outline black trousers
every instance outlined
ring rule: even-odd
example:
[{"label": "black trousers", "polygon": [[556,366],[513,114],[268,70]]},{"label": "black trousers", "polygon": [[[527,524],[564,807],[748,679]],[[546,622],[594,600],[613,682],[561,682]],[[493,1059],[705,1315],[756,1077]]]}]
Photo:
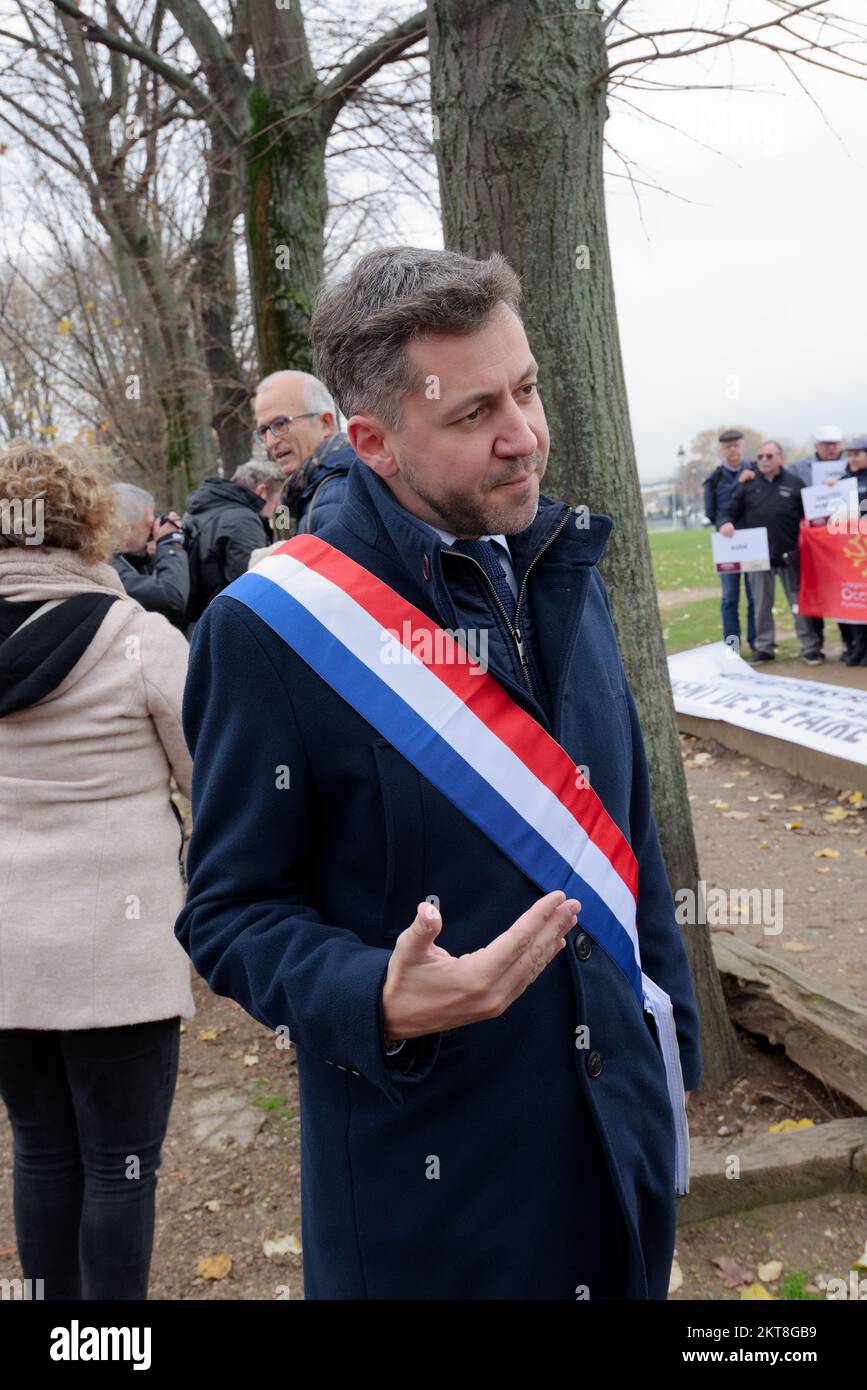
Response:
[{"label": "black trousers", "polygon": [[14,1142],[13,1191],[17,1243],[24,1279],[42,1280],[45,1300],[146,1299],[153,1239],[156,1175],[176,1083],[180,1038],[179,1017],[124,1026],[71,1031],[0,1030],[0,1093],[8,1111]]}]

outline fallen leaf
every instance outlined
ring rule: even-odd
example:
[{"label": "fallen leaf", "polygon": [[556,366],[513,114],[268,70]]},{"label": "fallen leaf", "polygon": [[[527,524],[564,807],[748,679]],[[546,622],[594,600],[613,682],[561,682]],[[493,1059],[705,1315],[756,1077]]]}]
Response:
[{"label": "fallen leaf", "polygon": [[713,807],[717,809],[725,810],[729,808],[730,803],[720,800],[713,800],[708,803]]},{"label": "fallen leaf", "polygon": [[713,1258],[713,1263],[717,1266],[726,1287],[732,1288],[745,1283],[752,1279],[753,1275],[752,1268],[739,1262],[729,1255]]},{"label": "fallen leaf", "polygon": [[259,1057],[258,1054],[245,1054],[243,1060],[244,1067],[252,1067],[258,1065],[259,1061]]},{"label": "fallen leaf", "polygon": [[767,798],[772,800],[783,799],[783,793],[766,793]]},{"label": "fallen leaf", "polygon": [[855,854],[862,856],[867,856],[867,847],[859,847],[855,849]]},{"label": "fallen leaf", "polygon": [[769,1127],[768,1133],[786,1133],[798,1130],[814,1127],[814,1121],[808,1118],[802,1118],[796,1121],[790,1118],[787,1118]]},{"label": "fallen leaf", "polygon": [[735,810],[729,810],[724,813],[724,817],[736,820],[749,819],[749,813]]},{"label": "fallen leaf", "polygon": [[683,1285],[683,1276],[681,1268],[676,1258],[672,1263],[668,1292],[669,1296]]},{"label": "fallen leaf", "polygon": [[205,1202],[204,1205],[206,1209],[212,1212],[218,1212],[221,1208],[221,1202],[217,1199],[212,1199]]},{"label": "fallen leaf", "polygon": [[865,1242],[865,1247],[863,1252],[853,1264],[852,1268],[867,1269],[867,1242]]},{"label": "fallen leaf", "polygon": [[775,1282],[779,1279],[782,1272],[783,1266],[780,1260],[770,1261],[770,1262],[758,1265],[757,1272],[759,1280],[763,1283],[771,1283]]},{"label": "fallen leaf", "polygon": [[218,1254],[213,1256],[206,1256],[199,1260],[196,1267],[196,1276],[205,1279],[221,1280],[227,1276],[232,1266],[232,1257],[226,1254]]},{"label": "fallen leaf", "polygon": [[813,857],[820,858],[826,858],[835,859],[840,857],[841,852],[829,847],[825,847],[813,852]]},{"label": "fallen leaf", "polygon": [[759,802],[761,798],[756,795],[748,795],[747,800],[751,802]]},{"label": "fallen leaf", "polygon": [[296,1234],[278,1234],[274,1239],[266,1239],[263,1243],[263,1252],[268,1259],[276,1255],[293,1254],[300,1254],[302,1250],[301,1242]]},{"label": "fallen leaf", "polygon": [[219,1029],[213,1028],[200,1031],[198,1040],[207,1042],[216,1040],[219,1036]]},{"label": "fallen leaf", "polygon": [[850,812],[842,807],[835,807],[822,813],[823,820],[829,823],[836,823],[848,819]]},{"label": "fallen leaf", "polygon": [[832,871],[829,866],[816,866],[814,871],[820,874],[828,874]]},{"label": "fallen leaf", "polygon": [[796,830],[801,828],[801,821],[793,821],[791,822],[785,822],[785,829],[789,831]]},{"label": "fallen leaf", "polygon": [[761,850],[766,850],[770,848],[768,841],[763,841],[759,843],[758,848]]},{"label": "fallen leaf", "polygon": [[740,1297],[741,1301],[754,1301],[767,1300],[774,1301],[771,1294],[759,1283],[753,1283],[742,1289]]},{"label": "fallen leaf", "polygon": [[810,952],[816,949],[814,945],[810,944],[802,943],[795,941],[790,941],[783,944],[783,949],[793,952]]},{"label": "fallen leaf", "polygon": [[786,809],[793,812],[803,812],[805,808],[802,804],[795,803],[787,806]]}]

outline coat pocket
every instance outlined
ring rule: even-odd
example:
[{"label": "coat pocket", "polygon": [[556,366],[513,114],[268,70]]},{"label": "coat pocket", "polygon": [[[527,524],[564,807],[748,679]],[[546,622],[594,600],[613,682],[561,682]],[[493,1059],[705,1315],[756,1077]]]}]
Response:
[{"label": "coat pocket", "polygon": [[382,939],[392,944],[414,919],[418,902],[425,898],[427,891],[425,882],[426,834],[423,780],[413,766],[384,738],[373,742],[373,752],[382,801],[386,843],[386,861],[382,908]]}]

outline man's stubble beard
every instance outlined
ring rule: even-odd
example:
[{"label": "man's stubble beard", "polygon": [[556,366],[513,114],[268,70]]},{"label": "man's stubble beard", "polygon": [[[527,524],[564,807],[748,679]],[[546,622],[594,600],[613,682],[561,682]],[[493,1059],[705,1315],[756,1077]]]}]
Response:
[{"label": "man's stubble beard", "polygon": [[[460,493],[447,492],[436,498],[420,483],[413,462],[402,452],[399,461],[402,479],[439,519],[441,529],[450,531],[458,537],[475,537],[492,534],[515,534],[527,528],[533,522],[538,510],[538,488],[521,510],[515,511],[505,503],[489,506],[469,500]],[[543,469],[541,455],[537,449],[532,456],[536,478],[540,484]],[[517,477],[526,470],[522,467],[513,475]]]}]

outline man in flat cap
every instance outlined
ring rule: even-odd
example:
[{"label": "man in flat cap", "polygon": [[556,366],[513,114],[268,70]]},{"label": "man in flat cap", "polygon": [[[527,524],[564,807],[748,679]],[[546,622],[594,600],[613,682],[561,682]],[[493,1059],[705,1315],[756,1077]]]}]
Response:
[{"label": "man in flat cap", "polygon": [[[719,436],[721,462],[704,481],[704,503],[706,516],[717,529],[721,526],[735,487],[742,475],[748,478],[755,476],[743,458],[743,433],[736,429],[726,429]],[[722,595],[721,614],[724,641],[734,637],[740,647],[741,632],[739,616],[741,573],[734,572],[720,574]],[[746,575],[743,575],[747,600],[747,639],[751,650],[755,651],[755,625],[753,601]]]}]

